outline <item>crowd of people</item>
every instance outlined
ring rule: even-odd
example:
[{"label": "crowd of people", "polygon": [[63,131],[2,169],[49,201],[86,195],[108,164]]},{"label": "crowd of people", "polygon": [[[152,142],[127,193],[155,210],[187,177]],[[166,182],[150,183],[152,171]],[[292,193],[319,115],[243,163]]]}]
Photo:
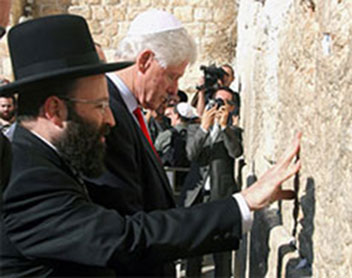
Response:
[{"label": "crowd of people", "polygon": [[[175,277],[174,261],[180,258],[198,258],[205,254],[214,253],[219,275],[228,275],[228,253],[237,248],[242,237],[251,227],[252,219],[251,212],[262,209],[273,201],[294,198],[294,191],[281,189],[281,184],[300,170],[300,161],[293,161],[299,149],[301,135],[297,134],[294,140],[280,160],[250,187],[237,192],[232,171],[236,157],[243,153],[241,130],[238,124],[239,97],[223,83],[210,99],[203,102],[200,91],[197,105],[204,111],[198,115],[178,91],[178,82],[188,65],[194,63],[196,56],[196,46],[194,40],[181,23],[170,13],[153,9],[139,14],[132,22],[116,53],[116,61],[111,63],[102,61],[84,18],[76,15],[58,15],[39,18],[16,25],[8,32],[8,43],[15,80],[0,87],[0,96],[18,95],[16,121],[10,144],[1,134],[0,271],[1,277]],[[163,167],[173,134],[187,131],[182,138],[190,169],[189,175],[185,178],[183,207],[177,207],[169,181]],[[8,24],[9,0],[2,1],[0,26],[4,27]],[[196,263],[191,262],[192,268],[199,269]],[[164,124],[173,126],[165,129]]]}]

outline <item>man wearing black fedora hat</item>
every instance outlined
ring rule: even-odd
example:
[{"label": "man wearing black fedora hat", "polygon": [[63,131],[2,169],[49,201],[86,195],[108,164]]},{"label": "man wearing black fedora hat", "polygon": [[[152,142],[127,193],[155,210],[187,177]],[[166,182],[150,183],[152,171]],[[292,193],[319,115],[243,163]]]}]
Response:
[{"label": "man wearing black fedora hat", "polygon": [[[81,176],[92,178],[97,176],[104,170],[103,159],[106,132],[115,124],[109,105],[109,97],[104,72],[121,69],[130,65],[130,62],[107,64],[99,60],[85,20],[79,16],[59,15],[32,20],[16,26],[9,32],[9,46],[15,81],[0,88],[0,94],[19,92],[18,115],[19,123],[13,135],[13,157],[12,170],[9,184],[2,190],[0,228],[0,272],[2,277],[81,277],[85,276],[106,277],[116,275],[111,269],[122,269],[131,264],[154,267],[178,258],[234,248],[244,229],[241,220],[243,216],[236,201],[232,198],[189,209],[177,209],[147,213],[141,212],[125,217],[113,210],[106,209],[92,202]],[[281,191],[280,184],[299,170],[300,163],[289,165],[299,148],[299,135],[281,161],[252,187],[242,193],[242,200],[250,210],[257,210],[278,199],[292,197],[292,191]],[[115,178],[117,184],[125,181]]]}]

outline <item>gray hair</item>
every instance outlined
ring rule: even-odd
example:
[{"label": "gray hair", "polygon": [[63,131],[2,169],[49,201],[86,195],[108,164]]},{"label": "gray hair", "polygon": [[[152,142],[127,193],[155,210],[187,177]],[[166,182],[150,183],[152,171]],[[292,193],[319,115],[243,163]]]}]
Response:
[{"label": "gray hair", "polygon": [[154,53],[157,60],[162,67],[173,66],[179,65],[185,61],[189,61],[192,65],[195,62],[197,54],[196,44],[194,40],[187,31],[186,29],[182,28],[179,29],[144,35],[127,35],[120,43],[116,55],[120,59],[135,61],[139,53],[149,48]]}]

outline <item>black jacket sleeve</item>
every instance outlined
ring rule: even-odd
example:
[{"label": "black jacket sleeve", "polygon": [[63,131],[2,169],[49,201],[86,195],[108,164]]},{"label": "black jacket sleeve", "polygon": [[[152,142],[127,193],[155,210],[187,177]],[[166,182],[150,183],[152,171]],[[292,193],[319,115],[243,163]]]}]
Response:
[{"label": "black jacket sleeve", "polygon": [[72,178],[59,169],[47,167],[38,167],[16,174],[4,196],[3,218],[7,233],[11,241],[22,254],[29,258],[63,260],[82,264],[100,266],[114,266],[138,261],[155,264],[183,257],[227,250],[236,249],[241,233],[241,218],[239,209],[236,202],[232,198],[187,209],[182,208],[148,213],[139,212],[131,216],[123,217],[114,210],[108,210],[91,202],[80,185]]}]

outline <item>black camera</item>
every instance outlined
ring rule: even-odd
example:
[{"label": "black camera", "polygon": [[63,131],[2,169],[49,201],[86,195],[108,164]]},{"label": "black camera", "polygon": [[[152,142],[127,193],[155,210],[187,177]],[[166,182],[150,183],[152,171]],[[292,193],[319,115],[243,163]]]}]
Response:
[{"label": "black camera", "polygon": [[204,72],[204,84],[195,88],[198,90],[205,90],[205,96],[206,100],[210,99],[215,91],[220,87],[219,83],[218,82],[219,80],[223,80],[224,75],[227,75],[226,71],[224,71],[221,67],[217,67],[215,66],[217,65],[213,64],[209,66],[208,67],[203,65],[199,68]]},{"label": "black camera", "polygon": [[222,100],[224,99],[218,98],[216,99],[211,99],[209,100],[207,105],[205,109],[208,110],[209,110],[213,107],[216,106],[218,110],[221,106],[225,105],[224,101]]}]

